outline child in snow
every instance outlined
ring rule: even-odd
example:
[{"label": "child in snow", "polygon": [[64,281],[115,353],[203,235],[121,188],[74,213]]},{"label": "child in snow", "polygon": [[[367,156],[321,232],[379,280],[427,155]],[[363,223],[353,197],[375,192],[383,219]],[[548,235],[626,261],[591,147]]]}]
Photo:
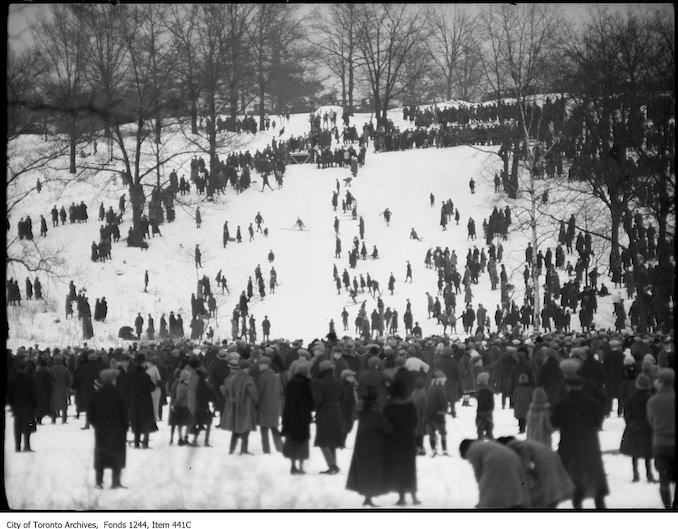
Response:
[{"label": "child in snow", "polygon": [[478,438],[481,439],[485,437],[489,439],[493,439],[493,421],[494,399],[494,393],[488,386],[490,374],[487,372],[481,372],[477,377],[477,386],[476,395],[478,406],[476,416],[476,423]]},{"label": "child in snow", "polygon": [[524,373],[519,376],[518,384],[513,393],[512,398],[514,409],[514,417],[518,420],[519,434],[525,433],[526,419],[528,411],[532,398],[532,389],[529,385],[529,380],[527,375]]},{"label": "child in snow", "polygon": [[531,403],[528,410],[526,420],[527,439],[539,442],[551,448],[552,444],[552,436],[553,428],[550,422],[551,407],[548,401],[548,396],[543,388],[539,387],[534,390]]}]

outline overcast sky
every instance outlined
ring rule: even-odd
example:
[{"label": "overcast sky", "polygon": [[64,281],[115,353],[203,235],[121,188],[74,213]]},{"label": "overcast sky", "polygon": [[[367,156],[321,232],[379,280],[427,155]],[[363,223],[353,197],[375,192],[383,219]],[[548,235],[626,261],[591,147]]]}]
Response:
[{"label": "overcast sky", "polygon": [[[29,28],[37,19],[40,13],[49,10],[51,4],[22,3],[24,4],[10,4],[8,22],[8,37],[10,46],[22,47],[32,41]],[[643,4],[639,3],[631,4],[616,3],[608,4],[584,3],[562,3],[561,6],[564,12],[575,24],[579,24],[586,20],[590,9],[598,5],[604,6],[608,9],[623,11],[630,9],[635,10],[644,10],[661,5],[672,5],[670,4]],[[467,6],[472,11],[479,11],[488,4],[477,3],[473,4],[457,4]],[[309,6],[313,4],[305,4]]]}]

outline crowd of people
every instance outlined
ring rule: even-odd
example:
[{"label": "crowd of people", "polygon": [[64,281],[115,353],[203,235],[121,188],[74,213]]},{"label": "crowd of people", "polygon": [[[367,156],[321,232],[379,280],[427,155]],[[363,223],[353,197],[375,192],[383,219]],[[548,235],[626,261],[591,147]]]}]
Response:
[{"label": "crowd of people", "polygon": [[[478,440],[465,440],[460,447],[461,455],[473,465],[479,485],[479,508],[551,508],[568,499],[578,508],[584,498],[593,498],[600,509],[610,491],[604,472],[598,434],[611,412],[625,417],[627,426],[620,441],[620,452],[631,457],[630,476],[638,482],[638,459],[645,459],[647,480],[656,481],[648,460],[655,459],[662,502],[668,508],[677,507],[670,488],[675,475],[675,410],[673,333],[638,334],[607,332],[587,333],[550,333],[528,336],[516,332],[454,340],[446,336],[362,339],[330,334],[305,346],[302,341],[269,340],[255,344],[243,340],[204,346],[196,356],[192,343],[164,341],[157,345],[96,351],[87,347],[59,349],[20,348],[15,354],[7,351],[8,399],[14,413],[16,449],[30,450],[30,436],[45,417],[65,422],[71,393],[74,399],[76,417],[85,416],[84,428],[94,427],[96,483],[100,487],[103,467],[113,467],[114,486],[120,485],[128,428],[133,432],[132,446],[145,448],[163,415],[171,427],[171,444],[177,429],[179,445],[195,446],[202,431],[207,445],[214,416],[219,418],[218,426],[232,433],[229,452],[249,453],[248,434],[260,429],[263,452],[270,452],[269,431],[275,448],[291,461],[290,473],[304,473],[303,462],[308,459],[312,423],[315,419],[315,446],[319,447],[328,467],[324,473],[337,475],[336,450],[344,448],[347,436],[359,421],[346,486],[365,496],[365,506],[382,493],[397,492],[402,505],[408,492],[417,504],[416,457],[425,455],[424,440],[428,436],[431,456],[448,454],[445,424],[456,417],[455,405],[469,406],[475,399]],[[493,420],[495,394],[502,406],[513,407],[517,430],[497,432]],[[551,432],[560,430],[560,446],[553,452]],[[118,423],[102,420],[119,411]],[[538,483],[549,483],[548,490],[539,490]],[[495,438],[498,433],[522,439]],[[548,458],[554,461],[549,468],[542,468]]]}]

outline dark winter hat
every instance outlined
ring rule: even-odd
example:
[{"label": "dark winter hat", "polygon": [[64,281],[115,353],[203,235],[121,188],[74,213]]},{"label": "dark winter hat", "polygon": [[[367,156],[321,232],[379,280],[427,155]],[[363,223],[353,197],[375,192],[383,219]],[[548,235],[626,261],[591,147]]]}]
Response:
[{"label": "dark winter hat", "polygon": [[649,377],[646,374],[642,373],[637,376],[635,384],[637,389],[651,389],[651,385]]},{"label": "dark winter hat", "polygon": [[139,365],[143,364],[146,360],[146,355],[143,353],[137,353],[137,355],[135,357],[135,363]]},{"label": "dark winter hat", "polygon": [[497,442],[503,445],[508,445],[510,442],[515,440],[515,436],[501,436],[496,439]]},{"label": "dark winter hat", "polygon": [[460,442],[459,449],[460,455],[462,459],[466,459],[466,455],[470,447],[475,441],[474,439],[465,439]]}]

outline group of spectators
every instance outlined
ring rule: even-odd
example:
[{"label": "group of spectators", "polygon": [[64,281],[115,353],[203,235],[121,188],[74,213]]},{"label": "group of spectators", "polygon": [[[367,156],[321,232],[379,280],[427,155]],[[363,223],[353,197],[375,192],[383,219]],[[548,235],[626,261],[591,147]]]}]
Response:
[{"label": "group of spectators", "polygon": [[[157,429],[164,403],[170,402],[169,423],[179,428],[180,444],[190,444],[187,436],[207,430],[215,414],[220,416],[220,426],[232,432],[230,454],[242,440],[241,453],[248,453],[248,433],[261,429],[263,451],[269,451],[268,432],[272,433],[275,446],[292,461],[291,473],[304,473],[300,463],[308,458],[311,417],[315,414],[316,446],[320,447],[331,474],[337,474],[336,449],[344,448],[347,435],[368,410],[383,412],[394,430],[401,421],[408,425],[409,406],[393,409],[394,400],[413,405],[414,417],[405,437],[411,436],[414,452],[402,451],[397,459],[404,470],[397,477],[382,469],[384,482],[373,476],[365,486],[366,476],[352,462],[348,487],[370,498],[388,491],[416,495],[416,463],[409,458],[424,453],[423,438],[429,435],[432,453],[436,455],[438,435],[445,453],[445,413],[456,417],[455,404],[469,405],[476,398],[478,437],[492,443],[496,433],[493,424],[494,394],[499,394],[502,407],[512,406],[521,432],[551,449],[550,431],[561,428],[560,456],[573,486],[561,501],[569,497],[579,507],[583,498],[593,497],[601,508],[609,491],[603,474],[584,472],[582,466],[602,459],[596,433],[609,413],[626,414],[629,436],[637,414],[632,396],[636,388],[664,388],[673,391],[670,376],[675,363],[673,334],[589,333],[550,333],[525,336],[516,329],[511,333],[498,333],[461,340],[442,336],[364,339],[332,335],[304,346],[302,341],[275,340],[254,344],[243,341],[202,346],[197,356],[192,342],[162,342],[156,345],[95,351],[87,347],[40,350],[37,346],[8,353],[9,397],[15,416],[17,451],[23,434],[30,450],[30,435],[45,416],[65,421],[71,391],[75,398],[76,414],[87,412],[100,387],[115,378],[122,395],[129,395],[133,377],[147,373],[148,410],[141,412],[141,403],[126,396],[130,425],[136,446],[148,446],[148,435]],[[671,465],[676,465],[667,450],[675,445],[675,430],[656,431],[666,427],[666,412],[676,394],[668,392],[664,406],[649,415],[651,453],[634,451],[625,440],[622,452],[634,456],[634,478],[637,458],[655,458],[664,504],[670,506]],[[577,415],[581,402],[569,402],[573,390],[582,390],[593,424],[592,434],[574,434],[565,428],[589,429],[588,415]],[[530,398],[539,399],[551,405],[550,421],[529,419]],[[483,503],[483,472],[491,472],[489,467],[476,474],[481,486],[481,508],[552,507],[523,501],[515,505]],[[29,403],[25,393],[15,394],[17,373],[22,373],[21,382],[31,387]],[[461,453],[475,465],[475,457],[467,442]],[[354,458],[361,456],[357,437]],[[527,406],[519,388],[529,395]],[[489,390],[489,403],[481,394]]]}]

